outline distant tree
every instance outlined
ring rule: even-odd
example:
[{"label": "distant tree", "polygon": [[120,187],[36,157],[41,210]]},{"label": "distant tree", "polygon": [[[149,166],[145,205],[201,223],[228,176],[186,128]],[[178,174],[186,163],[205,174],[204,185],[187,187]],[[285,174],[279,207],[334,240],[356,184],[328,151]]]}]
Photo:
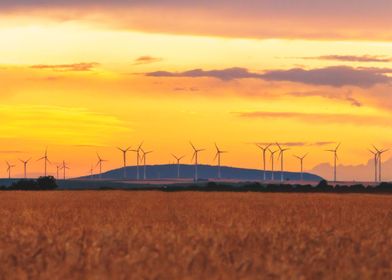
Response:
[{"label": "distant tree", "polygon": [[52,190],[57,188],[58,187],[55,179],[53,176],[48,176],[44,177],[41,177],[36,180],[27,179],[20,180],[13,183],[10,188],[7,189],[12,190]]},{"label": "distant tree", "polygon": [[37,184],[40,189],[49,190],[58,188],[58,186],[56,182],[56,179],[52,176],[47,176],[45,177],[39,177],[37,180]]}]

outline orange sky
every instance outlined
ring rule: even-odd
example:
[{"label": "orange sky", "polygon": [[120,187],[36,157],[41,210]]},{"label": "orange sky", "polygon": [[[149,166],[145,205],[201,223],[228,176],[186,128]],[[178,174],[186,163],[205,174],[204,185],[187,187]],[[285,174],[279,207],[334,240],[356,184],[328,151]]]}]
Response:
[{"label": "orange sky", "polygon": [[[34,158],[28,170],[36,176],[43,170],[42,163],[36,161],[48,146],[50,160],[55,163],[64,160],[71,166],[70,176],[85,175],[96,160],[96,151],[109,160],[103,169],[107,170],[121,165],[121,156],[115,146],[135,146],[144,139],[146,149],[154,151],[148,159],[151,164],[172,162],[171,153],[186,154],[185,161],[189,163],[191,157],[190,140],[207,151],[200,156],[201,163],[213,164],[215,142],[230,152],[223,159],[223,165],[260,168],[260,154],[253,144],[279,141],[291,147],[286,163],[288,170],[297,171],[299,162],[291,155],[310,152],[305,169],[309,170],[321,163],[332,162],[331,155],[323,150],[333,148],[335,142],[343,142],[339,163],[346,165],[365,164],[371,157],[367,149],[372,143],[387,147],[392,145],[391,100],[392,46],[390,32],[382,29],[392,19],[383,12],[390,4],[385,1],[360,1],[359,8],[349,1],[340,7],[338,1],[332,1],[328,9],[336,8],[339,12],[328,11],[330,19],[321,11],[327,8],[319,1],[299,1],[313,16],[289,5],[289,1],[245,1],[241,7],[229,0],[226,9],[219,9],[220,1],[213,5],[206,2],[198,8],[175,1],[159,1],[154,5],[141,4],[136,1],[113,1],[112,5],[88,1],[82,6],[73,1],[18,1],[3,2],[0,23],[0,86],[1,98],[0,113],[2,117],[0,157],[17,165],[13,173],[17,176],[23,173],[19,158]],[[372,17],[365,24],[355,13],[342,15],[343,11],[350,13],[350,3],[360,15],[367,9]],[[0,176],[7,176],[5,163]],[[129,163],[134,164],[134,156],[129,154]],[[369,180],[373,172],[369,169]],[[54,163],[51,172],[56,170]]]}]

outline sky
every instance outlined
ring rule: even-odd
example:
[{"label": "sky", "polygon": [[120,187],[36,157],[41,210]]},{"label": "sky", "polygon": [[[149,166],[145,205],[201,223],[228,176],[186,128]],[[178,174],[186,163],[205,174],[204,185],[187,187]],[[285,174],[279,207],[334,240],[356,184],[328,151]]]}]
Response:
[{"label": "sky", "polygon": [[[391,1],[383,0],[312,1],[308,0],[181,1],[175,0],[147,1],[118,0],[110,1],[3,0],[0,4],[0,112],[2,119],[0,142],[0,177],[7,176],[5,161],[16,165],[13,170],[14,177],[22,174],[23,166],[19,160],[32,158],[28,171],[33,176],[42,174],[44,163],[37,161],[48,147],[50,171],[54,176],[57,164],[65,160],[70,165],[69,176],[87,175],[97,161],[97,151],[105,160],[104,171],[121,166],[123,157],[116,147],[137,147],[143,140],[145,149],[153,151],[148,160],[148,164],[173,163],[171,154],[186,155],[183,163],[190,163],[192,154],[189,142],[207,150],[200,155],[200,163],[214,164],[215,142],[224,150],[230,151],[222,159],[222,164],[250,168],[261,168],[261,154],[254,143],[278,142],[289,148],[284,165],[287,170],[298,171],[300,162],[293,156],[308,153],[304,169],[331,178],[332,154],[324,151],[342,143],[339,154],[340,180],[371,180],[373,175],[369,149],[373,144],[385,148],[392,147],[392,84],[392,64]],[[392,165],[387,165],[384,174],[384,179],[392,179]],[[128,154],[128,165],[135,165],[135,153]],[[386,153],[383,158],[386,162],[392,156]]]}]

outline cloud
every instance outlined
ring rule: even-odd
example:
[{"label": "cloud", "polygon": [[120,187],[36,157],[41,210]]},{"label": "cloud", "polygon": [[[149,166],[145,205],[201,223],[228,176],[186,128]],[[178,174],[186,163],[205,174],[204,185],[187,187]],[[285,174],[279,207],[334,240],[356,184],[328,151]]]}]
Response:
[{"label": "cloud", "polygon": [[391,40],[391,35],[388,28],[392,23],[390,12],[392,5],[389,0],[344,0],[319,1],[299,0],[295,1],[287,0],[248,0],[238,1],[234,0],[198,1],[165,0],[155,1],[129,0],[86,0],[82,1],[70,0],[1,0],[0,5],[0,11],[7,15],[11,11],[26,15],[38,10],[39,16],[59,18],[57,20],[86,20],[119,28],[156,32],[211,35],[241,37],[274,38],[316,38],[363,39],[376,38],[382,40]]},{"label": "cloud", "polygon": [[294,120],[304,122],[313,123],[336,124],[348,124],[360,126],[361,125],[369,125],[376,126],[391,127],[390,117],[384,117],[364,115],[346,114],[343,113],[339,114],[317,113],[288,112],[280,112],[258,111],[251,112],[238,112],[234,113],[240,118],[255,119],[275,119],[273,120],[285,119]]},{"label": "cloud", "polygon": [[[293,147],[314,146],[323,146],[333,144],[336,142],[326,141],[322,141],[324,142],[280,142],[278,143],[282,146]],[[258,142],[256,143],[263,146],[270,145],[275,145],[275,143],[267,142]]]},{"label": "cloud", "polygon": [[237,79],[254,78],[269,81],[283,81],[307,84],[312,85],[337,87],[348,86],[354,86],[366,88],[378,84],[389,83],[392,79],[384,74],[389,68],[384,69],[380,68],[378,73],[376,68],[356,68],[345,66],[334,66],[330,67],[306,70],[301,68],[295,68],[287,70],[270,70],[263,73],[253,73],[245,68],[236,67],[218,70],[207,70],[197,69],[181,72],[177,72],[159,71],[146,73],[146,76],[157,77],[187,77],[194,78],[207,77],[220,79],[226,81]]},{"label": "cloud", "polygon": [[374,86],[375,84],[389,83],[391,79],[385,75],[364,69],[353,68],[346,66],[334,66],[330,67],[307,70],[299,68],[296,68],[288,70],[277,70],[269,71],[262,75],[263,79],[271,81],[287,81],[315,85],[323,85],[335,87],[349,86],[368,87]]},{"label": "cloud", "polygon": [[353,97],[351,91],[345,92],[345,93],[333,91],[334,92],[320,91],[307,91],[305,92],[298,91],[294,92],[291,92],[287,93],[287,95],[299,97],[302,97],[317,96],[330,99],[334,99],[341,100],[349,102],[352,106],[359,107],[363,105],[359,100]]},{"label": "cloud", "polygon": [[254,73],[249,72],[246,68],[235,67],[219,70],[207,70],[207,71],[200,69],[195,69],[183,72],[176,72],[158,71],[154,72],[146,73],[147,76],[158,77],[189,77],[193,78],[204,77],[208,77],[215,78],[227,81],[229,80],[247,78],[260,78],[260,74]]},{"label": "cloud", "polygon": [[[347,165],[339,164],[337,168],[338,170],[338,180],[351,181],[357,181],[374,182],[374,163],[372,156],[369,152],[369,160],[365,164],[351,165]],[[333,179],[333,173],[334,167],[329,163],[321,163],[312,168],[309,172],[315,173],[325,178]],[[383,180],[392,180],[392,158],[383,161]],[[326,158],[331,155],[326,154]]]},{"label": "cloud", "polygon": [[326,60],[336,61],[353,62],[392,62],[392,58],[383,56],[361,55],[363,56],[345,55],[322,55],[324,56],[308,57],[302,57],[302,59]]},{"label": "cloud", "polygon": [[134,61],[133,65],[137,65],[148,64],[157,62],[162,61],[162,58],[160,58],[149,56],[141,56],[137,58]]},{"label": "cloud", "polygon": [[33,69],[47,69],[55,71],[64,72],[74,72],[72,71],[79,72],[90,71],[99,66],[100,64],[95,62],[91,62],[89,63],[82,63],[68,64],[48,65],[41,64],[39,65],[34,65],[30,67]]},{"label": "cloud", "polygon": [[18,150],[0,150],[0,154],[20,154],[25,152]]}]

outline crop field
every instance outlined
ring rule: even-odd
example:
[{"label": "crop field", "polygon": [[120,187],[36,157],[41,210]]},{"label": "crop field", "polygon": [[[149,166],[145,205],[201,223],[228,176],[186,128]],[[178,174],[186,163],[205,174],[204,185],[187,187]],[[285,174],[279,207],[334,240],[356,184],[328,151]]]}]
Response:
[{"label": "crop field", "polygon": [[158,192],[120,191],[76,191],[20,192],[0,192],[0,279],[262,279],[392,279],[392,195],[287,194],[245,193]]}]

